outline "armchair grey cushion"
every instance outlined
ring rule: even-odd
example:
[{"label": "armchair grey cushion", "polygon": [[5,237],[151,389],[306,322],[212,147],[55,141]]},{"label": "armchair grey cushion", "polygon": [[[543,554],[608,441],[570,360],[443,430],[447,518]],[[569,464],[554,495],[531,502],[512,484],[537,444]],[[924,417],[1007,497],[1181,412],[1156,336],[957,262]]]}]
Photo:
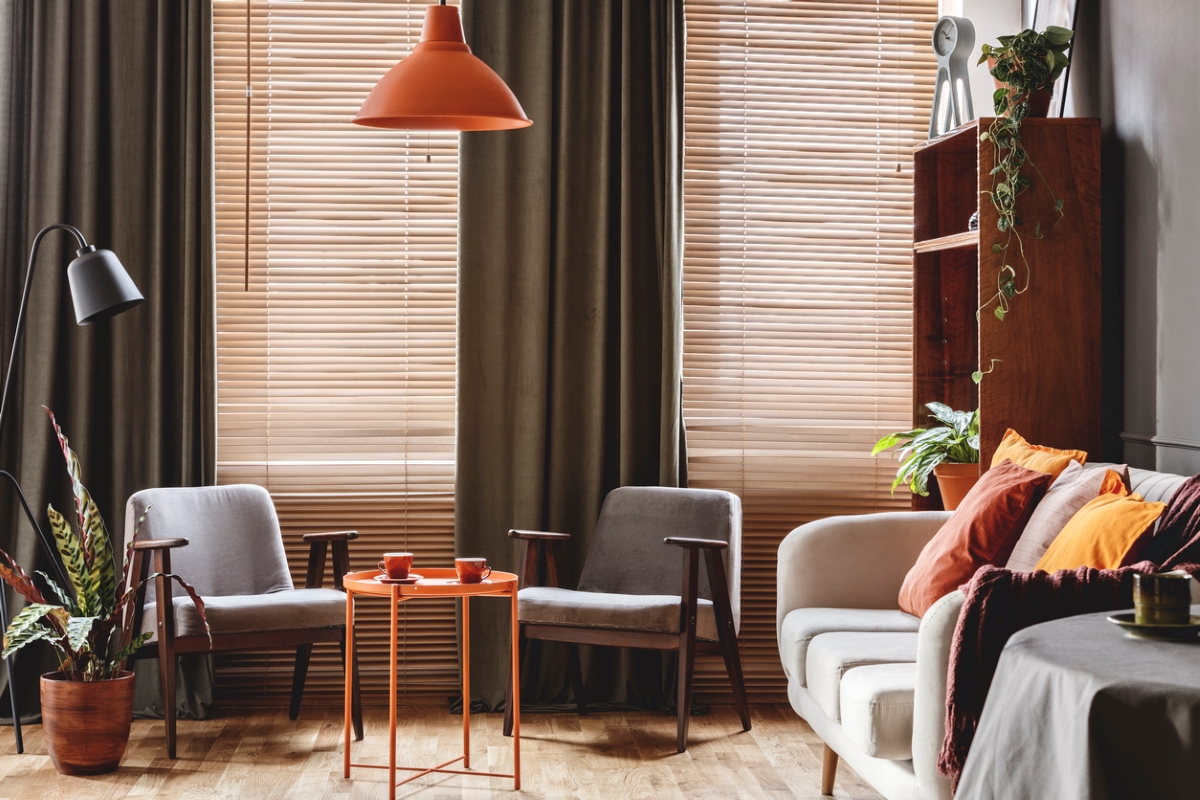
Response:
[{"label": "armchair grey cushion", "polygon": [[[579,581],[578,591],[621,595],[662,595],[666,591],[678,591],[682,584],[683,550],[663,543],[665,537],[715,539],[728,542],[723,557],[730,589],[730,599],[735,631],[740,627],[741,504],[737,496],[725,491],[655,487],[622,487],[612,491],[605,499]],[[699,584],[699,597],[709,601],[713,597],[702,557]]]},{"label": "armchair grey cushion", "polygon": [[[224,634],[343,626],[345,622],[345,594],[335,589],[299,589],[260,595],[204,596],[206,614],[212,634]],[[190,597],[175,595],[173,599],[176,636],[204,636],[204,629],[199,614]],[[156,623],[156,607],[152,604],[146,604],[141,632],[154,632]]]},{"label": "armchair grey cushion", "polygon": [[[187,538],[189,545],[171,551],[171,571],[193,586],[204,601],[212,634],[332,627],[345,625],[345,593],[334,589],[294,589],[276,513],[268,491],[252,484],[209,487],[149,489],[132,495],[127,503],[125,541],[132,542],[137,519],[146,514],[136,536],[139,540]],[[177,585],[172,593],[177,636],[204,635],[203,626],[194,604]],[[147,587],[147,602],[144,608],[142,631],[154,631],[156,622],[153,583]]]},{"label": "armchair grey cushion", "polygon": [[[631,631],[680,634],[680,596],[619,594],[577,591],[548,587],[529,587],[518,592],[518,616],[524,624],[614,629]],[[718,641],[718,631],[712,601],[700,599],[697,608],[697,639]]]},{"label": "armchair grey cushion", "polygon": [[[729,585],[735,630],[740,623],[740,562],[741,510],[739,498],[729,492],[657,487],[624,487],[613,490],[605,499],[576,591],[550,587],[526,587],[518,593],[518,615],[523,624],[680,634],[682,597],[664,592],[681,591],[685,550],[662,542],[667,537],[715,539],[730,543],[722,553]],[[720,639],[703,555],[699,571],[697,619],[697,639],[712,641]]]},{"label": "armchair grey cushion", "polygon": [[[138,540],[187,538],[190,545],[171,551],[172,570],[195,588],[202,597],[267,594],[293,588],[277,517],[269,493],[262,487],[251,485],[151,489],[134,493],[127,502],[125,521],[125,543],[132,541],[137,518],[147,515],[138,532]],[[153,598],[151,587],[146,597]]]}]

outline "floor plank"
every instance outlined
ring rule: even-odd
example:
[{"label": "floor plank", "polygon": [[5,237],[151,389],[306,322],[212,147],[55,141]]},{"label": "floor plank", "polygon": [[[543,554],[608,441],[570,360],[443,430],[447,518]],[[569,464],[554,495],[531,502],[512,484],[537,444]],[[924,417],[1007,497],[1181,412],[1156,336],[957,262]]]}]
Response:
[{"label": "floor plank", "polygon": [[[758,798],[819,799],[820,743],[808,726],[787,707],[761,705],[752,707],[753,730],[744,734],[733,710],[724,706],[692,719],[687,753],[675,754],[675,720],[671,715],[634,712],[595,713],[582,717],[570,714],[526,714],[522,720],[522,792],[513,792],[511,779],[427,775],[401,788],[396,796],[426,800],[484,800],[488,798],[678,799],[751,800]],[[0,735],[0,800],[37,797],[68,797],[83,800],[162,800],[386,800],[387,788],[383,771],[355,770],[351,780],[342,779],[342,720],[338,711],[306,708],[296,723],[283,710],[259,710],[179,723],[179,759],[166,759],[162,722],[135,721],[126,757],[116,774],[86,778],[58,776],[47,757],[40,726],[26,726],[26,755],[16,756],[11,738]],[[398,764],[430,764],[458,756],[461,746],[461,718],[437,707],[403,706],[397,744]],[[499,715],[472,716],[472,768],[497,772],[512,771],[512,752]],[[387,763],[387,712],[370,708],[365,712],[366,740],[352,747],[355,762]],[[880,800],[877,795],[842,762],[834,796],[856,800]]]}]

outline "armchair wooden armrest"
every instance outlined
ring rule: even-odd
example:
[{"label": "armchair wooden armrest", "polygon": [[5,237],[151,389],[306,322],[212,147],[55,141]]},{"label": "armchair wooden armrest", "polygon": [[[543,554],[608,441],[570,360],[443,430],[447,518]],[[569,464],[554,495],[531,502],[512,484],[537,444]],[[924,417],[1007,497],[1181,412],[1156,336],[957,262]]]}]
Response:
[{"label": "armchair wooden armrest", "polygon": [[571,534],[553,532],[535,531],[513,529],[508,532],[508,537],[522,540],[555,541],[565,541],[571,538]]},{"label": "armchair wooden armrest", "polygon": [[669,545],[692,549],[695,548],[713,550],[722,550],[728,547],[727,542],[713,539],[705,539],[682,537],[669,537],[664,539],[664,544]]},{"label": "armchair wooden armrest", "polygon": [[132,551],[144,551],[167,550],[174,548],[183,547],[189,545],[189,540],[185,538],[170,538],[172,539],[151,540],[135,541],[132,545]]},{"label": "armchair wooden armrest", "polygon": [[347,541],[357,539],[359,534],[356,530],[345,530],[341,531],[319,532],[308,533],[303,535],[302,540],[306,543],[312,543],[324,541]]}]

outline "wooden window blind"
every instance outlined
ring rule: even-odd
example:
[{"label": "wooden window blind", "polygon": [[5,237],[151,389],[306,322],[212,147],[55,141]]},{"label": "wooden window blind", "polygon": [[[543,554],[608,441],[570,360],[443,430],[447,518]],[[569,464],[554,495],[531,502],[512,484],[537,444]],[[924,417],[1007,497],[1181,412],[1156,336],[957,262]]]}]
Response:
[{"label": "wooden window blind", "polygon": [[[358,529],[362,537],[350,545],[353,568],[370,569],[384,550],[412,550],[416,564],[448,563],[453,556],[457,134],[374,130],[350,124],[368,90],[418,41],[427,1],[216,0],[214,10],[218,359],[218,478],[221,483],[251,482],[267,487],[276,503],[296,584],[302,585],[307,553],[299,534],[314,530]],[[453,695],[458,674],[453,601],[402,604],[405,645],[400,688],[410,694]],[[292,653],[226,656],[217,663],[219,697],[282,698],[290,689]],[[387,666],[386,604],[363,601],[358,609],[364,692],[384,692]],[[337,648],[316,648],[305,697],[341,697],[342,673]]]},{"label": "wooden window blind", "polygon": [[742,649],[748,689],[759,698],[781,698],[787,690],[775,643],[776,555],[779,542],[795,526],[825,516],[905,508],[908,493],[888,494],[896,461],[869,455],[877,437],[911,425],[911,147],[926,135],[935,69],[929,38],[938,13],[936,0],[814,2],[810,0],[687,0],[685,93],[684,398],[691,486],[730,489],[742,496],[744,509]]}]

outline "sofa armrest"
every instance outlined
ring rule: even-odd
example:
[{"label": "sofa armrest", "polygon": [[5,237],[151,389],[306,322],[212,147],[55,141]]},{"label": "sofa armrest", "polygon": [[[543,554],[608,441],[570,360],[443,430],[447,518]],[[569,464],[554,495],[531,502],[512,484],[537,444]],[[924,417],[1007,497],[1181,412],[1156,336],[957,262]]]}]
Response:
[{"label": "sofa armrest", "polygon": [[896,609],[900,585],[924,546],[950,516],[950,512],[891,512],[852,516],[835,516],[802,525],[791,532],[779,545],[777,569],[777,628],[790,610],[806,607],[860,608]]},{"label": "sofa armrest", "polygon": [[939,775],[936,767],[945,734],[948,664],[955,628],[966,597],[957,590],[938,600],[926,613],[922,619],[918,635],[917,676],[914,697],[913,734],[913,766],[921,796],[932,798],[951,798],[950,779]]}]

